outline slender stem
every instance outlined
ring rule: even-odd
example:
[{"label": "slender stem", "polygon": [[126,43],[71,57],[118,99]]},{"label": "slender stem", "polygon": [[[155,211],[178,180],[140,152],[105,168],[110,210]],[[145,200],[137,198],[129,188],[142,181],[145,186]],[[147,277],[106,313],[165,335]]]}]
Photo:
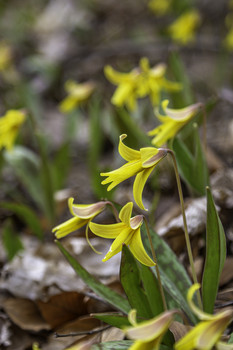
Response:
[{"label": "slender stem", "polygon": [[206,109],[204,105],[202,105],[203,117],[203,141],[205,156],[207,156],[207,122],[206,113]]},{"label": "slender stem", "polygon": [[119,215],[119,214],[116,208],[112,202],[108,201],[106,203],[110,205],[112,208],[113,213],[115,218],[117,222],[120,222]]},{"label": "slender stem", "polygon": [[157,278],[161,295],[163,303],[164,310],[165,312],[168,308],[167,307],[166,300],[164,292],[162,285],[160,274],[157,261],[156,255],[152,241],[152,239],[150,233],[149,227],[147,221],[145,217],[143,217],[146,228],[147,233],[149,241],[152,254],[153,259],[155,263],[155,267],[157,275]]},{"label": "slender stem", "polygon": [[[184,201],[182,189],[176,160],[174,152],[168,148],[167,152],[171,155],[173,162],[175,173],[177,184],[182,214],[183,220],[185,237],[187,250],[193,278],[194,283],[198,283],[196,272],[195,270],[193,257],[190,240],[188,232],[187,223],[184,206]],[[197,296],[198,300],[199,306],[202,310],[202,303],[200,291],[198,290]]]},{"label": "slender stem", "polygon": [[90,335],[98,333],[108,329],[112,326],[109,325],[107,326],[98,328],[93,330],[87,331],[76,332],[72,332],[67,334],[60,334],[56,332],[55,331],[55,335],[54,333],[55,338],[68,337],[78,336],[83,335]]}]

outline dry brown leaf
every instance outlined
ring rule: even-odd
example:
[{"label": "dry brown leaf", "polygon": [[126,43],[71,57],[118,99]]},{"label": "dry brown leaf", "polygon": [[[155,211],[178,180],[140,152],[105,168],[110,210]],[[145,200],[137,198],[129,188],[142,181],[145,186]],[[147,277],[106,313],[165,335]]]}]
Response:
[{"label": "dry brown leaf", "polygon": [[220,286],[228,283],[233,280],[233,267],[232,269],[233,263],[233,257],[227,257],[227,258],[224,265],[222,273],[220,279]]},{"label": "dry brown leaf", "polygon": [[43,317],[46,321],[52,328],[56,328],[64,324],[69,321],[73,320],[87,313],[87,309],[86,304],[84,301],[84,295],[80,293],[74,292],[66,292],[53,296],[46,302],[39,300],[36,302],[39,309]]},{"label": "dry brown leaf", "polygon": [[18,298],[8,298],[3,305],[5,311],[8,315],[11,320],[22,329],[31,331],[38,332],[42,330],[50,330],[51,328],[47,322],[43,319],[37,306],[34,302],[28,299]]}]

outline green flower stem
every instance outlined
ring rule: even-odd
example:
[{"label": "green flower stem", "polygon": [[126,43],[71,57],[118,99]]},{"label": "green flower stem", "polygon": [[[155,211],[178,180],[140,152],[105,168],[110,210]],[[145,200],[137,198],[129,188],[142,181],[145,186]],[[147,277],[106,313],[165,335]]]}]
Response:
[{"label": "green flower stem", "polygon": [[166,302],[166,300],[164,292],[162,285],[160,274],[157,261],[156,255],[152,241],[152,239],[150,233],[149,227],[147,221],[145,217],[143,217],[146,228],[147,233],[150,245],[153,259],[156,265],[155,266],[156,271],[157,275],[157,278],[161,295],[163,303],[164,311],[168,310]]},{"label": "green flower stem", "polygon": [[[184,202],[183,195],[180,178],[179,174],[175,155],[173,151],[169,149],[166,151],[171,155],[173,162],[175,173],[177,184],[180,201],[181,209],[183,220],[185,237],[187,250],[193,278],[194,283],[198,283],[196,272],[195,270],[193,257],[190,240],[188,232],[187,224],[184,206]],[[197,295],[199,307],[202,309],[202,303],[200,291],[198,289]]]},{"label": "green flower stem", "polygon": [[120,222],[119,215],[119,214],[116,208],[112,202],[108,201],[106,203],[110,205],[112,209],[113,213],[114,216],[117,222]]},{"label": "green flower stem", "polygon": [[206,157],[207,155],[207,124],[206,109],[204,105],[202,105],[203,119],[203,142],[205,154]]}]

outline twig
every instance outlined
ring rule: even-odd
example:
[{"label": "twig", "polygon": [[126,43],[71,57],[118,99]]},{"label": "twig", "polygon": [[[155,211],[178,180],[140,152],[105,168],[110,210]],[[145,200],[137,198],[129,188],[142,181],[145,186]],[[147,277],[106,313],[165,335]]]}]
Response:
[{"label": "twig", "polygon": [[54,333],[55,338],[68,337],[78,336],[85,335],[92,335],[103,331],[108,329],[112,327],[113,326],[108,325],[108,326],[103,327],[88,331],[77,332],[73,332],[66,334],[60,334],[56,332],[55,331],[55,335]]}]

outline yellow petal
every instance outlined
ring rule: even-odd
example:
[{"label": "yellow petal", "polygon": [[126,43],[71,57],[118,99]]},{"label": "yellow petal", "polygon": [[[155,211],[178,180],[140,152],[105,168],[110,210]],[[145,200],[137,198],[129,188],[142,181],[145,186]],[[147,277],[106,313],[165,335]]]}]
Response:
[{"label": "yellow petal", "polygon": [[61,238],[75,231],[84,226],[88,223],[88,219],[81,219],[77,217],[74,217],[57,226],[54,228],[53,228],[52,232],[55,233],[56,238],[60,239]]},{"label": "yellow petal", "polygon": [[119,219],[127,226],[130,227],[130,220],[132,212],[133,207],[133,203],[132,202],[128,202],[120,211],[119,215]]},{"label": "yellow petal", "polygon": [[130,227],[134,230],[138,229],[142,224],[143,222],[143,215],[138,215],[130,219]]},{"label": "yellow petal", "polygon": [[135,150],[127,146],[122,142],[127,136],[126,134],[122,134],[120,137],[120,139],[118,149],[119,153],[123,159],[124,158],[127,161],[133,161],[139,159],[140,159],[140,151]]},{"label": "yellow petal", "polygon": [[142,322],[136,326],[123,328],[126,334],[130,339],[148,341],[148,342],[153,340],[157,338],[166,333],[173,319],[173,317],[176,311],[172,310],[173,311],[167,311],[156,317],[148,321]]},{"label": "yellow petal", "polygon": [[144,168],[148,168],[154,166],[164,158],[167,154],[167,150],[163,149],[159,149],[152,147],[146,147],[140,149],[142,163],[142,167]]},{"label": "yellow petal", "polygon": [[130,241],[129,246],[130,249],[132,253],[137,260],[143,264],[147,266],[154,266],[155,264],[153,260],[149,257],[144,248],[142,243],[141,236],[140,228],[138,228],[134,233]]},{"label": "yellow petal", "polygon": [[178,122],[180,121],[183,122],[185,121],[186,122],[190,120],[200,109],[201,105],[201,103],[197,103],[186,107],[181,109],[175,109],[167,108],[169,102],[168,100],[164,100],[162,103],[162,108],[164,109],[166,116],[167,116]]},{"label": "yellow petal", "polygon": [[105,225],[98,224],[91,222],[90,221],[89,227],[92,232],[96,235],[104,238],[108,238],[111,239],[116,238],[125,227],[125,225],[124,223],[120,223]]},{"label": "yellow petal", "polygon": [[126,226],[116,238],[112,244],[108,252],[103,260],[104,261],[106,261],[118,253],[122,250],[122,245],[125,244],[127,245],[131,238],[134,233],[133,230],[127,227]]},{"label": "yellow petal", "polygon": [[94,217],[104,210],[105,206],[106,206],[106,202],[102,201],[92,204],[84,205],[82,205],[73,204],[73,201],[71,205],[69,203],[71,213],[75,216],[85,219],[89,219]]},{"label": "yellow petal", "polygon": [[217,350],[233,350],[233,344],[224,343],[219,341],[215,346]]},{"label": "yellow petal", "polygon": [[189,288],[187,295],[187,299],[190,307],[194,314],[195,313],[197,315],[200,320],[209,320],[213,319],[214,316],[204,312],[197,307],[192,300],[195,293],[200,287],[200,284],[198,283],[194,284]]},{"label": "yellow petal", "polygon": [[117,71],[110,66],[105,66],[104,71],[105,75],[109,81],[116,85],[131,81],[135,74],[135,73],[132,72],[128,73],[122,73]]},{"label": "yellow petal", "polygon": [[112,183],[108,186],[107,190],[109,191],[120,183],[129,178],[136,175],[136,174],[142,170],[141,161],[139,160],[135,160],[137,161],[132,161],[127,163],[121,167],[113,171],[106,173],[102,173],[99,175],[103,176],[107,176],[107,178],[101,182],[101,184],[105,184]]},{"label": "yellow petal", "polygon": [[143,210],[149,210],[145,208],[142,201],[142,193],[146,182],[149,176],[153,170],[155,168],[151,167],[146,169],[145,169],[139,173],[137,175],[134,182],[133,189],[133,193],[134,199],[137,205]]}]

